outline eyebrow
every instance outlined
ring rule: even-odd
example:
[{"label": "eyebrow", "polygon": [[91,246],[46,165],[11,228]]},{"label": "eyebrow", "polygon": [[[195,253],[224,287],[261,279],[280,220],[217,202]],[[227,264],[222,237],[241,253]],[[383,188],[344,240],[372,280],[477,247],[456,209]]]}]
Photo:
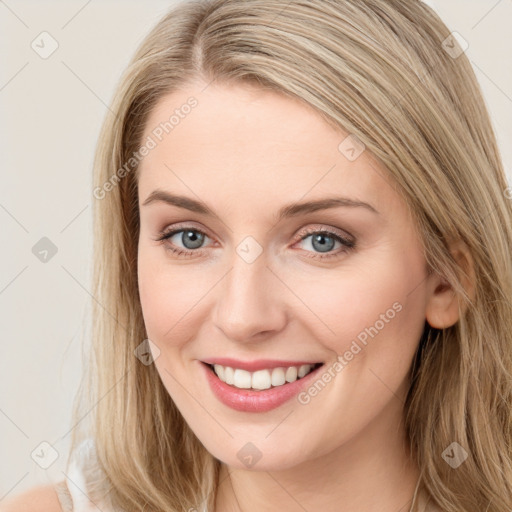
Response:
[{"label": "eyebrow", "polygon": [[[362,201],[341,197],[328,197],[322,199],[309,201],[300,203],[292,203],[281,208],[278,213],[278,221],[288,218],[298,216],[302,214],[311,213],[316,211],[339,207],[363,207],[378,215],[380,213],[371,205]],[[219,218],[205,203],[188,197],[176,195],[156,188],[147,198],[142,205],[143,207],[156,202],[161,202],[201,214]]]}]

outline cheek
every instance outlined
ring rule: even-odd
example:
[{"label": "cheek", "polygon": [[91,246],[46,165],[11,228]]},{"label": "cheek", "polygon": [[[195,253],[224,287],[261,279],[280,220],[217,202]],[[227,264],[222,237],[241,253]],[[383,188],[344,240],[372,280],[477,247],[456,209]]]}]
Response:
[{"label": "cheek", "polygon": [[315,315],[310,323],[315,326],[314,337],[339,355],[347,353],[347,359],[357,359],[361,362],[371,354],[373,359],[389,360],[390,355],[407,358],[415,348],[423,330],[425,318],[425,305],[420,286],[414,292],[412,282],[421,283],[423,268],[421,258],[413,261],[409,255],[407,259],[396,257],[381,258],[379,266],[369,264],[363,268],[351,268],[343,271],[343,275],[338,275],[329,279],[303,280],[295,290],[300,297],[307,297],[307,306]]},{"label": "cheek", "polygon": [[162,347],[178,346],[186,341],[193,331],[193,326],[197,324],[198,305],[203,303],[208,291],[214,284],[211,277],[205,278],[209,271],[189,265],[172,264],[166,257],[163,248],[147,247],[139,250],[138,265],[138,280],[141,306],[148,337],[153,340]]},{"label": "cheek", "polygon": [[187,289],[182,289],[178,276],[171,275],[169,267],[166,271],[161,258],[156,258],[155,253],[164,249],[147,248],[149,249],[140,248],[138,260],[138,283],[142,310],[148,337],[157,341],[161,341],[166,332],[178,321],[180,304],[183,304]]}]

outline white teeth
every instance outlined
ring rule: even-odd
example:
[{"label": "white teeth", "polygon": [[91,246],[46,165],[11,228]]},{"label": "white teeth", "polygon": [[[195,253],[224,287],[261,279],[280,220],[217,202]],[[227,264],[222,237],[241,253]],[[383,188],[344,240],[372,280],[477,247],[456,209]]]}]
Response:
[{"label": "white teeth", "polygon": [[214,371],[221,381],[241,389],[248,389],[263,390],[293,382],[299,378],[303,378],[313,369],[315,365],[309,364],[298,366],[294,366],[286,368],[280,367],[272,369],[267,369],[250,372],[240,369],[235,369],[231,367],[225,367],[218,364],[214,364]]},{"label": "white teeth", "polygon": [[[225,367],[224,370],[224,382],[226,382],[228,384],[233,385],[234,381],[234,372],[233,368],[229,367]],[[220,375],[219,378],[221,378]]]},{"label": "white teeth", "polygon": [[233,386],[244,389],[249,389],[251,386],[251,373],[247,371],[240,369],[234,369],[234,379]]},{"label": "white teeth", "polygon": [[224,369],[225,368],[220,365],[216,364],[214,365],[214,369],[216,373],[222,381],[225,381],[225,376]]},{"label": "white teeth", "polygon": [[286,382],[285,375],[285,369],[280,367],[279,368],[275,368],[272,372],[271,381],[271,385],[274,386],[278,386],[282,385]]},{"label": "white teeth", "polygon": [[301,378],[303,377],[310,371],[311,365],[301,365],[298,371],[298,377]]},{"label": "white teeth", "polygon": [[294,382],[296,379],[297,381],[297,368],[295,367],[289,367],[286,372],[286,377],[285,377],[287,382]]},{"label": "white teeth", "polygon": [[260,370],[252,373],[251,386],[252,388],[261,390],[271,388],[271,376],[268,370]]}]

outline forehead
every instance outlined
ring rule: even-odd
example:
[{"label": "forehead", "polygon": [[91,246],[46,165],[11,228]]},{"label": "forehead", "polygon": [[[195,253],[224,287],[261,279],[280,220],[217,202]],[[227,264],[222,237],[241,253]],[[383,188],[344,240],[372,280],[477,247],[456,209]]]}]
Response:
[{"label": "forehead", "polygon": [[316,110],[303,102],[280,93],[244,84],[232,85],[196,84],[169,94],[161,99],[151,113],[147,121],[143,140],[153,139],[156,145],[141,162],[139,167],[141,196],[149,194],[155,187],[193,191],[196,195],[216,193],[234,198],[242,189],[247,198],[253,195],[264,195],[265,199],[286,197],[290,200],[311,199],[335,192],[360,199],[372,197],[376,209],[390,201],[391,191],[385,169],[365,150],[355,159],[361,148],[350,135],[329,125]]}]

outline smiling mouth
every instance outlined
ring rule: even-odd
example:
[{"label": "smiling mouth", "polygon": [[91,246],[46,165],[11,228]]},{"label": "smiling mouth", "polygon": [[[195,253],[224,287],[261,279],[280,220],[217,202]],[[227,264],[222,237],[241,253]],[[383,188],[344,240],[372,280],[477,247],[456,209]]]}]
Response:
[{"label": "smiling mouth", "polygon": [[203,362],[221,381],[237,389],[245,389],[259,391],[276,388],[294,382],[303,378],[313,371],[322,366],[324,363],[305,364],[301,365],[260,370],[251,372],[245,370],[217,364],[209,364]]}]

